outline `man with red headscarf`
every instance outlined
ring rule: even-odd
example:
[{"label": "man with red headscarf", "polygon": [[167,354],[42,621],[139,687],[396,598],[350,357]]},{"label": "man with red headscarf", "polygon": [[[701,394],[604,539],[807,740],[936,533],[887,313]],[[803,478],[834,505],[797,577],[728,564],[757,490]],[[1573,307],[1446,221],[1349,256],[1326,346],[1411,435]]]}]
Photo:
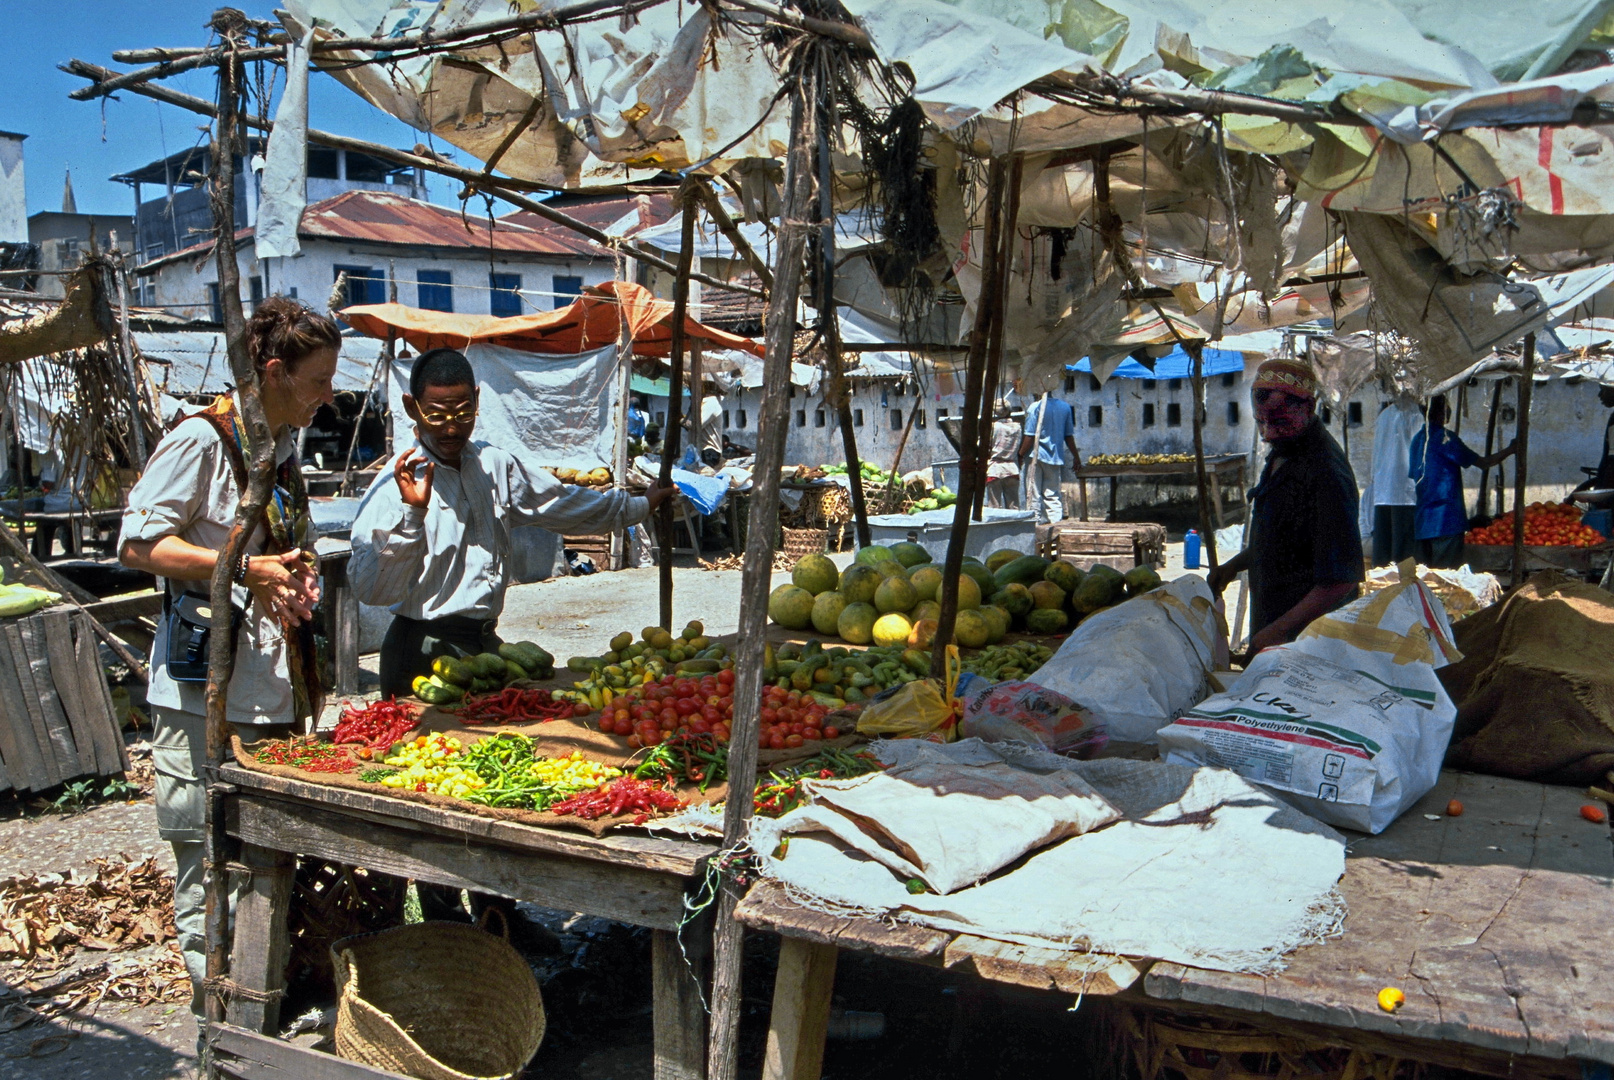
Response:
[{"label": "man with red headscarf", "polygon": [[1244,550],[1212,572],[1209,584],[1218,595],[1240,571],[1248,571],[1251,606],[1251,653],[1294,640],[1310,622],[1354,599],[1365,576],[1358,520],[1358,486],[1346,456],[1315,415],[1317,384],[1315,373],[1302,361],[1272,358],[1261,365],[1251,388],[1256,422],[1270,450],[1260,481],[1250,494],[1251,507]]}]

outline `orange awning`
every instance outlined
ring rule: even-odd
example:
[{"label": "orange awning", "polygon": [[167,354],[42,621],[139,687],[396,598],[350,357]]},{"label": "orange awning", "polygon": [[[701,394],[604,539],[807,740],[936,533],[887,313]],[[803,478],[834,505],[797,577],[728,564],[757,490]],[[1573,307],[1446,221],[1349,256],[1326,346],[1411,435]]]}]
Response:
[{"label": "orange awning", "polygon": [[[353,306],[339,311],[338,315],[365,335],[383,339],[395,333],[418,352],[441,347],[460,349],[479,342],[544,354],[578,354],[615,343],[625,320],[637,356],[666,357],[670,350],[673,302],[656,298],[641,285],[616,280],[590,288],[563,309],[511,317],[449,313],[391,303]],[[690,338],[763,356],[763,346],[752,339],[710,327],[686,316],[685,333]]]}]

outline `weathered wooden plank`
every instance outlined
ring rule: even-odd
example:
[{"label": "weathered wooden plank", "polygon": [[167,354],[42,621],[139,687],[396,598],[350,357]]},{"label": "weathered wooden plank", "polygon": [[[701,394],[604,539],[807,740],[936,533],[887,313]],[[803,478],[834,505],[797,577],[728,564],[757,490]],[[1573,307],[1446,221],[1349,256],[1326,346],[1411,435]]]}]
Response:
[{"label": "weathered wooden plank", "polygon": [[578,831],[543,828],[448,810],[373,793],[306,782],[248,770],[236,765],[225,765],[220,777],[248,792],[261,792],[333,809],[371,821],[408,828],[424,826],[434,834],[456,836],[460,842],[477,841],[533,852],[543,852],[602,861],[649,871],[692,878],[716,848],[713,844],[636,835],[611,835],[596,837]]},{"label": "weathered wooden plank", "polygon": [[89,747],[79,748],[53,679],[43,630],[45,615],[41,613],[15,623],[27,660],[27,674],[31,679],[39,710],[43,718],[58,765],[65,779],[95,773],[93,750]]},{"label": "weathered wooden plank", "polygon": [[109,598],[99,602],[84,605],[85,610],[104,625],[140,618],[154,617],[162,612],[163,596],[161,591],[154,590]]},{"label": "weathered wooden plank", "polygon": [[131,767],[128,752],[119,724],[117,710],[112,698],[100,652],[100,643],[88,619],[76,613],[72,618],[75,654],[77,658],[83,698],[86,707],[96,719],[92,729],[98,759],[105,763],[106,772],[126,771]]},{"label": "weathered wooden plank", "polygon": [[239,860],[253,871],[237,901],[230,971],[231,981],[246,989],[268,997],[266,1001],[243,995],[229,997],[226,1019],[234,1026],[271,1035],[279,1031],[280,993],[284,988],[290,945],[287,923],[291,899],[295,861],[292,855],[251,844],[244,844]]},{"label": "weathered wooden plank", "polygon": [[[1614,995],[1614,972],[1605,961],[1614,951],[1614,923],[1593,915],[1614,904],[1614,858],[1607,829],[1579,819],[1580,791],[1448,771],[1434,791],[1383,834],[1354,841],[1341,887],[1350,911],[1343,937],[1298,951],[1285,973],[1269,979],[1157,963],[1143,982],[1149,998],[1226,1007],[1288,1019],[1433,1041],[1445,1040],[1499,1052],[1555,1059],[1569,1057],[1614,1062],[1614,1018],[1604,1004]],[[1408,1001],[1395,1015],[1377,1009],[1376,994],[1384,986],[1400,986]],[[1447,801],[1455,797],[1466,805],[1461,818],[1443,817]]]},{"label": "weathered wooden plank", "polygon": [[16,729],[32,749],[30,788],[36,790],[51,787],[67,778],[59,764],[35,694],[26,654],[14,623],[0,628],[0,640],[4,647],[4,655],[0,657],[0,704],[16,722]]},{"label": "weathered wooden plank", "polygon": [[419,828],[384,824],[310,804],[244,795],[232,799],[229,831],[246,842],[278,850],[317,856],[417,880],[530,901],[559,910],[584,912],[656,929],[675,929],[683,916],[684,877],[646,870],[632,865],[467,843],[463,838],[434,835]]},{"label": "weathered wooden plank", "polygon": [[117,770],[108,767],[99,757],[90,717],[85,709],[81,688],[81,674],[72,646],[72,629],[67,610],[52,610],[40,614],[50,679],[68,723],[83,771],[93,775],[103,775]]},{"label": "weathered wooden plank", "polygon": [[821,913],[797,905],[773,882],[759,882],[736,907],[736,918],[749,927],[772,931],[782,936],[825,945],[834,945],[895,959],[935,964],[940,962],[952,935],[942,931],[906,924],[842,918]]},{"label": "weathered wooden plank", "polygon": [[1019,944],[962,934],[947,945],[943,959],[944,967],[969,971],[991,981],[1036,989],[1055,990],[1068,993],[1108,996],[1121,993],[1137,981],[1146,962],[1134,963],[1122,957],[1100,956]]},{"label": "weathered wooden plank", "polygon": [[205,1035],[212,1048],[215,1066],[222,1075],[240,1080],[409,1080],[400,1074],[341,1059],[333,1055],[301,1047],[226,1024],[209,1024]]},{"label": "weathered wooden plank", "polygon": [[690,955],[687,963],[676,932],[665,930],[652,931],[652,964],[654,1048],[654,1080],[705,1080],[707,1025],[700,984],[690,970],[691,963],[698,971],[709,949],[710,928],[700,932],[686,931],[685,945]]},{"label": "weathered wooden plank", "polygon": [[764,1080],[819,1080],[822,1072],[823,1053],[839,950],[835,946],[813,943],[800,938],[785,937],[781,944],[762,1074]]}]

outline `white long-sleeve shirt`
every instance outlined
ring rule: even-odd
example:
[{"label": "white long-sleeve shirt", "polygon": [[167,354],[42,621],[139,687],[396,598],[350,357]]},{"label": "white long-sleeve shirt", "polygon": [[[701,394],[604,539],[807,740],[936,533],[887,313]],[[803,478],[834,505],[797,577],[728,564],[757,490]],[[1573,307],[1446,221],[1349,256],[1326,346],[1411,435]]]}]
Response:
[{"label": "white long-sleeve shirt", "polygon": [[429,507],[419,509],[403,503],[389,460],[367,491],[352,526],[348,578],[356,598],[368,604],[388,607],[396,614],[419,621],[454,616],[493,620],[502,612],[513,526],[536,525],[560,534],[603,533],[637,524],[649,515],[648,499],[618,491],[602,493],[562,483],[543,470],[529,470],[509,452],[481,443],[471,443],[464,451],[459,469],[426,454],[436,465]]},{"label": "white long-sleeve shirt", "polygon": [[1417,502],[1415,485],[1408,475],[1411,441],[1423,424],[1423,415],[1415,402],[1398,401],[1381,410],[1376,421],[1371,473],[1359,504],[1359,527],[1364,537],[1372,534],[1375,506],[1414,506]]}]

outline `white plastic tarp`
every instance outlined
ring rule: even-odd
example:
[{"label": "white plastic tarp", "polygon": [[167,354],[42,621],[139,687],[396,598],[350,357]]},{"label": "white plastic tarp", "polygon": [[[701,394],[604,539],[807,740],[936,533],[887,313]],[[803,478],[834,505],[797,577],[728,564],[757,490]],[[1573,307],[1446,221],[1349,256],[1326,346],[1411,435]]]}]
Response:
[{"label": "white plastic tarp", "polygon": [[311,29],[301,38],[287,44],[287,85],[276,111],[274,127],[268,144],[254,231],[255,254],[258,259],[295,256],[301,252],[298,230],[306,201],[308,104],[308,45],[313,33]]},{"label": "white plastic tarp", "polygon": [[[617,415],[617,349],[615,345],[582,354],[542,355],[489,344],[473,344],[464,352],[478,378],[480,397],[475,438],[518,455],[527,465],[589,469],[612,466]],[[400,441],[407,438],[410,425],[401,400],[409,385],[409,364],[395,360],[390,385],[390,403]]]}]

